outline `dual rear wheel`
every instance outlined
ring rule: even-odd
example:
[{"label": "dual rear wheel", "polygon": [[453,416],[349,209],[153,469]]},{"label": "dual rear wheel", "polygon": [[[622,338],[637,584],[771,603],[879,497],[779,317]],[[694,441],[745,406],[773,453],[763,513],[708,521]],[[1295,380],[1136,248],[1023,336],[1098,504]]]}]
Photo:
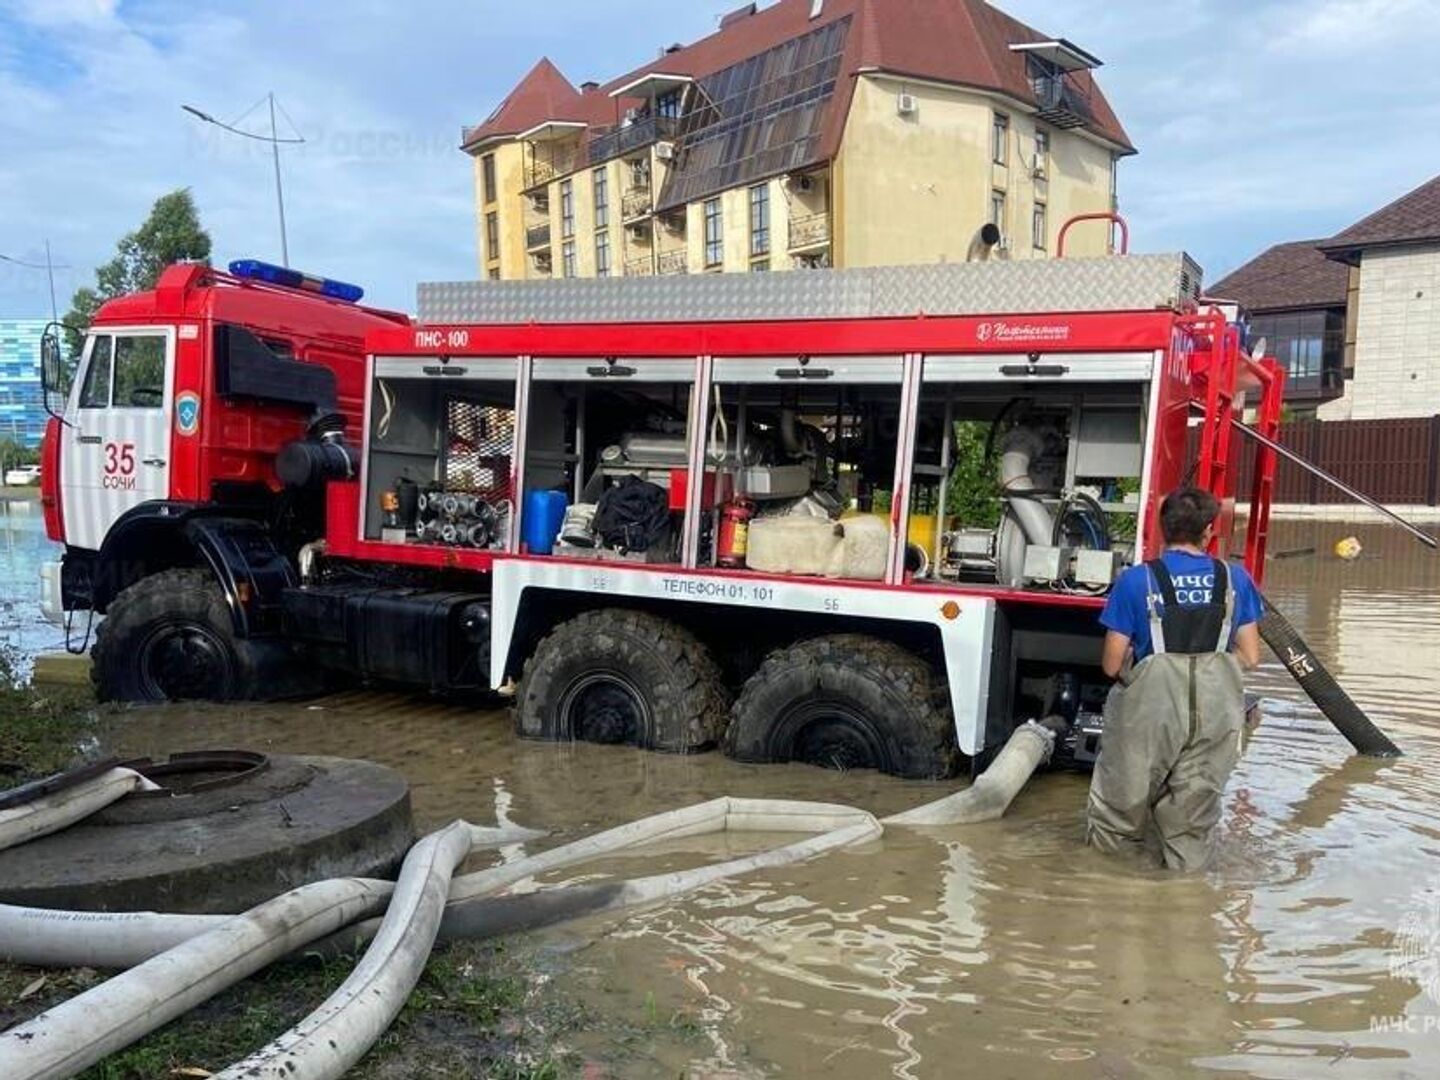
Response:
[{"label": "dual rear wheel", "polygon": [[650,613],[613,609],[585,613],[560,625],[538,644],[524,670],[516,718],[518,732],[526,738],[627,744],[662,752],[689,753],[721,746],[730,757],[746,762],[803,762],[841,770],[874,769],[906,778],[929,779],[952,775],[959,760],[946,684],[928,663],[894,643],[860,635],[835,635],[808,640],[773,652],[743,686],[733,706],[710,651],[689,631]]}]

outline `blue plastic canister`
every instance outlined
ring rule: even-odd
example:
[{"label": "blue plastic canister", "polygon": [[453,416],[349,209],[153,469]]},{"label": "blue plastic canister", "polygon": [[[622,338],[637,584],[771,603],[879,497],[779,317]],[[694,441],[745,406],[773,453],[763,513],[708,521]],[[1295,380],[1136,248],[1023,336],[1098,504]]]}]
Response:
[{"label": "blue plastic canister", "polygon": [[532,555],[552,555],[554,545],[562,527],[569,504],[567,496],[562,492],[550,490],[531,490],[525,498],[522,528],[522,542]]}]

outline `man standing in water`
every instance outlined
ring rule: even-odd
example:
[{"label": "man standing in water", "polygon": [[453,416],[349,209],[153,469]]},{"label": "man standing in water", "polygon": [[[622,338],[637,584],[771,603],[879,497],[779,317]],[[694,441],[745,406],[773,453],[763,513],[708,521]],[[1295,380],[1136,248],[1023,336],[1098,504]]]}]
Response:
[{"label": "man standing in water", "polygon": [[1177,871],[1200,869],[1208,858],[1210,834],[1219,820],[1224,786],[1238,759],[1245,710],[1241,666],[1252,668],[1259,663],[1262,604],[1258,590],[1245,569],[1206,555],[1220,507],[1209,491],[1183,487],[1162,502],[1160,520],[1166,547],[1160,558],[1131,568],[1117,581],[1101,618],[1106,633],[1101,664],[1107,676],[1118,680],[1107,699],[1102,747],[1090,788],[1087,835],[1089,844],[1107,853],[1144,852],[1149,832],[1157,834],[1164,866]]}]

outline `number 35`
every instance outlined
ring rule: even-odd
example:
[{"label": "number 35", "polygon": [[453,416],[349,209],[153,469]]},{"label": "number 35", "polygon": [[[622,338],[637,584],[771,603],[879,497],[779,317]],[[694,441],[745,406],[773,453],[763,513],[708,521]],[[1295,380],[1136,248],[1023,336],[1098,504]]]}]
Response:
[{"label": "number 35", "polygon": [[134,473],[135,468],[134,443],[121,443],[111,442],[106,444],[104,449],[105,457],[104,471],[106,475],[121,475],[128,476]]}]

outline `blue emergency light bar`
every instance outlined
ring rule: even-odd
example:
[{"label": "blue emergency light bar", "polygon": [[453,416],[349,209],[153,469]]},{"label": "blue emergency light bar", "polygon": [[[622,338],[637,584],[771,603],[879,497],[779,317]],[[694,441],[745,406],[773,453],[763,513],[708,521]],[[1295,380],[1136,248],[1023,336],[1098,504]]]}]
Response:
[{"label": "blue emergency light bar", "polygon": [[263,281],[270,284],[307,291],[349,303],[359,303],[365,292],[360,286],[306,274],[295,270],[252,259],[235,260],[229,264],[229,272],[236,278]]}]

